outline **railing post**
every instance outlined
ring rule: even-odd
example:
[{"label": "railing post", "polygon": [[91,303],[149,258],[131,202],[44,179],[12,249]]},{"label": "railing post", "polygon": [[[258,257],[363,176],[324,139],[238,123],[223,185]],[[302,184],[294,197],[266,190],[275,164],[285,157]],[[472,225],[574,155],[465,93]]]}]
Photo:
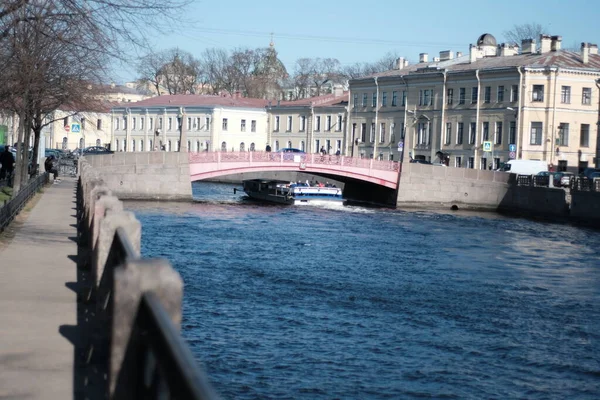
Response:
[{"label": "railing post", "polygon": [[109,398],[114,399],[132,399],[141,397],[143,393],[138,393],[137,383],[140,375],[145,372],[140,368],[139,361],[143,358],[144,347],[141,342],[141,332],[132,335],[139,307],[140,300],[144,292],[150,291],[157,295],[162,305],[170,317],[175,326],[180,327],[181,321],[181,309],[183,285],[181,278],[166,260],[155,259],[153,260],[139,260],[131,261],[115,269],[113,297],[114,311],[112,325],[110,358],[109,369]]}]

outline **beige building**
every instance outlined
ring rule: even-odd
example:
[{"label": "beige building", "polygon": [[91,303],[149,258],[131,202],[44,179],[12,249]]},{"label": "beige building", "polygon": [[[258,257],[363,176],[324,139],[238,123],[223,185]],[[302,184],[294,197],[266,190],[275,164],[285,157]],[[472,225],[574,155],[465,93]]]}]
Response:
[{"label": "beige building", "polygon": [[203,95],[167,95],[156,97],[133,103],[122,104],[112,109],[111,138],[111,148],[116,151],[150,151],[154,150],[177,151],[245,151],[264,150],[267,140],[267,100]]},{"label": "beige building", "polygon": [[596,44],[583,43],[580,52],[561,50],[561,36],[541,35],[539,44],[534,40],[524,40],[522,45],[498,44],[491,34],[483,34],[471,48],[468,55],[445,50],[432,60],[422,53],[418,64],[410,65],[400,58],[395,69],[350,82],[350,118],[348,142],[357,142],[361,153],[371,157],[399,159],[403,150],[414,158],[434,161],[439,151],[445,154],[451,166],[483,169],[492,167],[497,168],[501,162],[514,158],[546,161],[559,169],[575,171],[592,164],[596,154],[599,89],[596,82],[600,77],[600,58]]},{"label": "beige building", "polygon": [[344,152],[346,132],[348,93],[340,90],[331,94],[294,101],[279,102],[275,105],[269,105],[267,108],[270,120],[269,127],[269,143],[274,151],[284,148],[295,148],[312,153],[319,152],[323,147],[329,154],[334,154],[338,151]]}]

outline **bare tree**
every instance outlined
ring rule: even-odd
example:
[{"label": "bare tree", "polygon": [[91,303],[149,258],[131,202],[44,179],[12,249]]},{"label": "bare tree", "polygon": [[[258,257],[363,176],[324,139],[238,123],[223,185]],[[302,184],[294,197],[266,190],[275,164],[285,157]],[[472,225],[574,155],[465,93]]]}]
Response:
[{"label": "bare tree", "polygon": [[205,50],[200,57],[201,67],[206,76],[206,84],[211,94],[218,94],[224,91],[233,94],[235,90],[234,68],[231,60],[226,50],[213,48]]},{"label": "bare tree", "polygon": [[154,88],[155,93],[160,96],[164,93],[173,94],[192,94],[196,93],[199,79],[202,74],[200,62],[189,53],[177,48],[171,49],[159,52],[153,52],[141,58],[137,65],[137,71],[139,75],[138,81],[138,87],[145,87],[149,85]]},{"label": "bare tree", "polygon": [[514,25],[512,29],[503,32],[504,40],[508,43],[512,43],[520,45],[523,39],[538,39],[543,32],[543,26],[538,23],[525,23],[527,24]]}]

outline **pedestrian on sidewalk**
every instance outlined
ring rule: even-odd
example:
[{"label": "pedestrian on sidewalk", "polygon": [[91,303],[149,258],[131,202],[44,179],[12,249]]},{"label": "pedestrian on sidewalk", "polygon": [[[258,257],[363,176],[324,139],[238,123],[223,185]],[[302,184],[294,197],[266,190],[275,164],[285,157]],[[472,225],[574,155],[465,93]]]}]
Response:
[{"label": "pedestrian on sidewalk", "polygon": [[47,157],[44,163],[45,171],[53,174],[55,183],[60,182],[58,178],[58,171],[54,164],[55,159],[55,155],[49,155],[51,156]]},{"label": "pedestrian on sidewalk", "polygon": [[15,161],[13,156],[10,150],[10,146],[6,145],[4,149],[4,152],[0,153],[0,162],[1,166],[0,171],[0,179],[7,178],[7,182],[8,186],[12,186],[12,175]]}]

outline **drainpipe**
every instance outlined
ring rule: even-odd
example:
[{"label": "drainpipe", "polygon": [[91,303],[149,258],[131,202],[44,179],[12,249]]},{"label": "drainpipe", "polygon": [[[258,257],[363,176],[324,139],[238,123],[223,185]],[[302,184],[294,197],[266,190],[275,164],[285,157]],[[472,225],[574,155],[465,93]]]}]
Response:
[{"label": "drainpipe", "polygon": [[521,140],[522,136],[520,135],[522,122],[522,115],[521,111],[522,107],[522,98],[523,96],[522,89],[524,86],[524,74],[523,76],[524,67],[520,67],[516,68],[520,76],[519,78],[518,97],[519,95],[518,103],[516,121],[516,148],[517,152],[516,155],[516,159],[522,159],[522,149]]},{"label": "drainpipe", "polygon": [[556,131],[555,121],[556,111],[556,104],[557,90],[558,78],[559,68],[557,67],[555,72],[554,93],[553,104],[552,127],[550,133],[550,164],[554,163],[553,162],[553,157],[555,145],[554,135]]},{"label": "drainpipe", "polygon": [[[476,137],[474,155],[474,168],[477,169],[479,152],[480,141],[479,136],[479,129],[480,107],[480,87],[481,83],[479,75],[479,69],[475,70],[478,85],[477,88],[477,94],[476,117],[476,128],[475,133]],[[481,170],[481,164],[480,167]],[[479,163],[480,165],[480,160]]]},{"label": "drainpipe", "polygon": [[[598,107],[598,119],[597,123],[596,144],[595,164],[595,168],[600,168],[600,96],[599,94]],[[600,93],[600,78],[599,78],[595,80],[596,85]]]},{"label": "drainpipe", "polygon": [[[309,143],[307,143],[307,153],[314,153],[313,147],[314,137],[314,103],[312,100],[310,103],[310,128],[308,134],[308,139]],[[319,150],[318,148],[317,151]]]},{"label": "drainpipe", "polygon": [[[402,133],[404,137],[402,139],[403,144],[401,157],[400,160],[403,164],[404,160],[404,155],[406,147],[412,146],[412,141],[409,137],[407,132],[408,98],[409,98],[408,93],[408,84],[404,77],[405,76],[400,75],[400,79],[401,78],[406,88],[406,99],[404,103],[404,112],[403,131]],[[414,153],[414,149],[409,150],[409,156]],[[407,144],[407,138],[409,139]],[[404,95],[402,98],[404,99]]]},{"label": "drainpipe", "polygon": [[376,159],[377,155],[377,149],[378,133],[377,135],[378,129],[378,118],[379,98],[379,94],[378,77],[374,77],[374,82],[376,86],[376,94],[375,115],[375,120],[373,150],[373,159]]},{"label": "drainpipe", "polygon": [[[440,146],[440,151],[444,152],[443,151],[444,140],[442,140],[442,138],[445,134],[445,116],[446,94],[446,90],[447,72],[445,69],[443,72],[443,79],[442,102],[441,113]],[[432,158],[433,160],[433,155]]]}]

